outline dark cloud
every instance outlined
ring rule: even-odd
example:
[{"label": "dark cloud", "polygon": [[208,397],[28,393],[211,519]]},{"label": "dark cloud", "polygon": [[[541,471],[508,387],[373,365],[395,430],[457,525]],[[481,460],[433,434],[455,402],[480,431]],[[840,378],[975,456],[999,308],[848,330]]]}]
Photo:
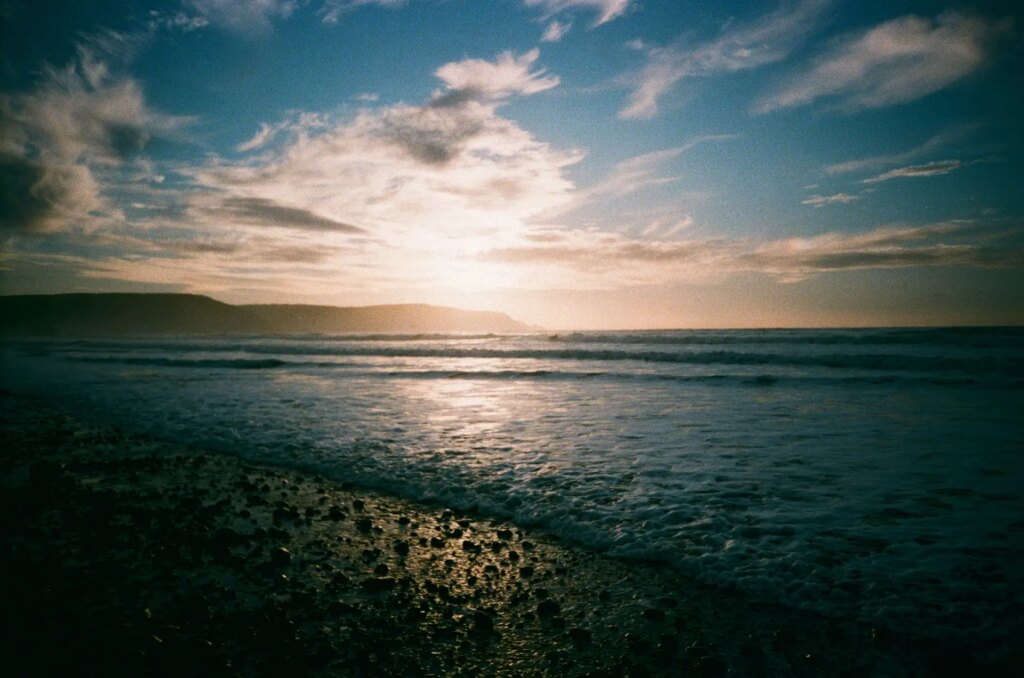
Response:
[{"label": "dark cloud", "polygon": [[989,268],[1010,268],[1024,266],[1024,248],[1016,247],[1007,248],[986,246],[936,244],[918,247],[794,253],[784,255],[763,253],[756,253],[740,258],[753,268],[812,272],[878,268],[899,268],[923,266],[973,266]]},{"label": "dark cloud", "polygon": [[435,97],[427,104],[427,108],[456,108],[472,101],[478,101],[484,99],[483,93],[478,89],[472,87],[460,89],[450,90]]},{"label": "dark cloud", "polygon": [[432,165],[444,165],[457,157],[470,139],[480,134],[485,128],[486,115],[479,107],[468,105],[471,99],[457,101],[453,99],[442,105],[437,103],[449,96],[461,95],[459,91],[453,91],[424,107],[405,107],[390,109],[380,119],[380,136],[400,147],[421,163]]},{"label": "dark cloud", "polygon": [[74,216],[96,205],[94,196],[95,186],[91,175],[86,168],[76,165],[49,165],[37,163],[12,154],[0,153],[0,231],[33,234],[38,234],[56,231],[67,225]]},{"label": "dark cloud", "polygon": [[876,183],[897,178],[912,177],[916,177],[939,176],[947,174],[961,167],[962,163],[958,160],[949,160],[947,161],[941,161],[920,165],[915,165],[894,169],[879,175],[863,180],[863,183]]},{"label": "dark cloud", "polygon": [[250,225],[270,226],[303,230],[324,231],[357,234],[365,234],[366,230],[357,226],[323,217],[308,210],[280,205],[270,199],[234,197],[225,199],[216,207],[207,209],[214,214],[225,216]]}]

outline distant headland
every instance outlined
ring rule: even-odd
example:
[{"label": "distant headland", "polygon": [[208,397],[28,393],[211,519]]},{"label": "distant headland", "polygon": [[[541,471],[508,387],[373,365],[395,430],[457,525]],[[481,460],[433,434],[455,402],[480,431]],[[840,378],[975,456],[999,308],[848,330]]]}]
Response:
[{"label": "distant headland", "polygon": [[230,305],[202,295],[167,293],[76,293],[72,294],[0,296],[0,336],[82,336],[170,334],[341,333],[521,332],[532,329],[501,312],[473,311],[422,304],[404,304],[349,307],[280,304],[252,305]]}]

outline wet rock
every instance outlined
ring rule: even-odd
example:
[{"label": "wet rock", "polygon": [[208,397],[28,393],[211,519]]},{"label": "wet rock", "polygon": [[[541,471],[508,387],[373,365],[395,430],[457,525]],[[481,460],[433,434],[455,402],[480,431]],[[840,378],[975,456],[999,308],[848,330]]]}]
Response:
[{"label": "wet rock", "polygon": [[395,579],[391,577],[375,577],[364,580],[361,585],[368,591],[376,593],[393,590],[397,583]]},{"label": "wet rock", "polygon": [[650,647],[648,641],[644,638],[635,633],[630,632],[625,634],[624,639],[628,645],[630,653],[637,655],[644,655],[648,654]]},{"label": "wet rock", "polygon": [[492,617],[482,610],[476,610],[473,615],[473,627],[476,632],[483,634],[489,634],[494,632],[494,623]]},{"label": "wet rock", "polygon": [[664,653],[671,655],[675,654],[678,648],[678,639],[675,635],[663,634],[660,638],[657,648]]},{"label": "wet rock", "polygon": [[742,661],[751,672],[763,673],[766,663],[766,653],[760,646],[753,642],[749,642],[742,645],[740,649],[740,657]]},{"label": "wet rock", "polygon": [[271,552],[271,564],[275,567],[283,567],[288,565],[292,558],[292,553],[286,548],[280,547]]},{"label": "wet rock", "polygon": [[592,636],[589,630],[579,627],[575,627],[568,630],[568,635],[573,644],[576,649],[582,649],[589,646],[592,641]]},{"label": "wet rock", "polygon": [[295,509],[279,507],[273,511],[272,518],[275,523],[279,523],[288,520],[286,521],[294,522],[299,519],[299,515]]},{"label": "wet rock", "polygon": [[664,611],[656,608],[645,608],[642,613],[645,618],[651,621],[662,622],[666,619],[666,615]]},{"label": "wet rock", "polygon": [[726,675],[729,670],[728,663],[721,657],[716,655],[701,657],[696,666],[696,673],[700,676],[707,678],[715,678]]},{"label": "wet rock", "polygon": [[560,614],[561,608],[559,604],[555,601],[547,598],[538,604],[536,610],[539,617],[543,619],[549,619]]},{"label": "wet rock", "polygon": [[47,460],[33,462],[29,468],[29,479],[31,483],[38,485],[43,485],[52,483],[60,478],[64,472],[64,465],[59,463]]}]

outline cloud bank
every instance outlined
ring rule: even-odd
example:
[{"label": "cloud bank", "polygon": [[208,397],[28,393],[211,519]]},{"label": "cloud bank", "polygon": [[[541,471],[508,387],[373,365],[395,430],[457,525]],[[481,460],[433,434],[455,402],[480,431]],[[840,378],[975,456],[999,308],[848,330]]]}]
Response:
[{"label": "cloud bank", "polygon": [[1024,247],[1019,244],[1020,229],[1004,231],[966,223],[940,223],[923,226],[885,227],[854,234],[833,232],[811,237],[769,240],[712,238],[675,241],[636,240],[617,235],[583,231],[566,232],[557,238],[529,239],[520,244],[483,253],[481,257],[494,262],[535,268],[532,280],[609,289],[623,284],[666,284],[744,271],[768,274],[782,282],[796,282],[825,272],[929,266],[963,266],[1003,268],[1024,266]]}]

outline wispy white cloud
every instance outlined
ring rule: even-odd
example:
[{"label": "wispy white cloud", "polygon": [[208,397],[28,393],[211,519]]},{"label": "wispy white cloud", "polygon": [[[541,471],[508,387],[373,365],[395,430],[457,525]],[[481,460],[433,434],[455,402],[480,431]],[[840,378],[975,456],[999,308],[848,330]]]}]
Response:
[{"label": "wispy white cloud", "polygon": [[270,144],[282,134],[293,134],[299,131],[306,131],[325,128],[326,123],[320,114],[297,111],[292,111],[283,119],[273,124],[264,122],[260,123],[259,128],[254,135],[247,140],[234,146],[236,151],[247,152],[263,148]]},{"label": "wispy white cloud", "polygon": [[545,16],[549,17],[564,11],[581,9],[593,11],[598,15],[592,26],[599,26],[623,15],[629,10],[632,4],[632,0],[523,0],[526,6],[542,8],[545,12]]},{"label": "wispy white cloud", "polygon": [[539,50],[535,48],[517,57],[513,52],[504,52],[493,62],[480,59],[468,59],[443,65],[434,73],[450,88],[449,96],[453,93],[483,96],[494,99],[504,98],[515,94],[530,95],[556,87],[560,81],[558,76],[546,75],[544,69],[530,71],[539,56]]},{"label": "wispy white cloud", "polygon": [[318,12],[324,23],[337,23],[342,15],[364,6],[373,5],[396,8],[406,4],[408,0],[325,0]]},{"label": "wispy white cloud", "polygon": [[902,164],[933,152],[959,140],[978,128],[978,125],[962,125],[947,129],[931,137],[919,145],[904,151],[888,155],[880,155],[850,160],[829,165],[824,168],[825,173],[832,175],[855,172],[873,168]]},{"label": "wispy white cloud", "polygon": [[877,183],[898,178],[939,176],[951,173],[962,166],[962,162],[958,160],[947,160],[909,166],[894,169],[862,181],[862,183]]},{"label": "wispy white cloud", "polygon": [[[288,18],[299,5],[299,0],[184,0],[196,13],[196,17],[213,25],[234,33],[250,37],[268,33],[272,28],[272,20],[276,18]],[[195,25],[195,17],[191,20]]]},{"label": "wispy white cloud", "polygon": [[277,127],[262,122],[258,131],[252,138],[236,146],[236,150],[243,152],[253,150],[264,146],[273,136],[277,132]]},{"label": "wispy white cloud", "polygon": [[817,195],[811,196],[803,200],[802,204],[812,206],[818,208],[828,205],[835,204],[846,204],[860,199],[860,196],[853,195],[845,193],[839,193],[830,195]]},{"label": "wispy white cloud", "polygon": [[690,214],[685,214],[680,218],[664,219],[660,218],[652,221],[640,231],[641,238],[657,238],[664,239],[673,237],[682,232],[688,229],[694,224],[694,219]]},{"label": "wispy white cloud", "polygon": [[209,20],[203,16],[196,14],[190,14],[180,11],[173,12],[156,10],[150,10],[147,22],[149,29],[153,31],[158,30],[176,30],[188,33],[205,27],[210,24]]},{"label": "wispy white cloud", "polygon": [[572,26],[572,22],[563,22],[556,20],[550,22],[541,38],[541,42],[558,42],[568,33]]},{"label": "wispy white cloud", "polygon": [[603,179],[587,189],[578,193],[577,201],[581,203],[620,197],[636,192],[646,187],[664,184],[674,181],[675,177],[665,176],[659,173],[660,165],[677,157],[701,144],[733,140],[737,136],[722,134],[696,137],[681,145],[635,156],[617,163]]},{"label": "wispy white cloud", "polygon": [[916,16],[906,16],[886,22],[870,29],[843,37],[810,68],[798,74],[781,87],[756,103],[754,111],[761,112],[803,106],[825,98],[843,109],[851,111],[895,105],[915,100],[952,85],[977,71],[989,61],[1000,38],[1010,32],[1013,23],[1007,19],[997,20],[947,11],[933,20]]},{"label": "wispy white cloud", "polygon": [[618,116],[629,119],[650,118],[658,113],[658,100],[681,81],[688,78],[753,69],[783,60],[810,33],[816,29],[824,16],[829,0],[802,0],[796,4],[786,3],[775,12],[747,25],[731,28],[714,41],[693,45],[681,36],[672,46],[648,48],[647,63],[641,71],[626,78],[627,85],[633,90]]}]

